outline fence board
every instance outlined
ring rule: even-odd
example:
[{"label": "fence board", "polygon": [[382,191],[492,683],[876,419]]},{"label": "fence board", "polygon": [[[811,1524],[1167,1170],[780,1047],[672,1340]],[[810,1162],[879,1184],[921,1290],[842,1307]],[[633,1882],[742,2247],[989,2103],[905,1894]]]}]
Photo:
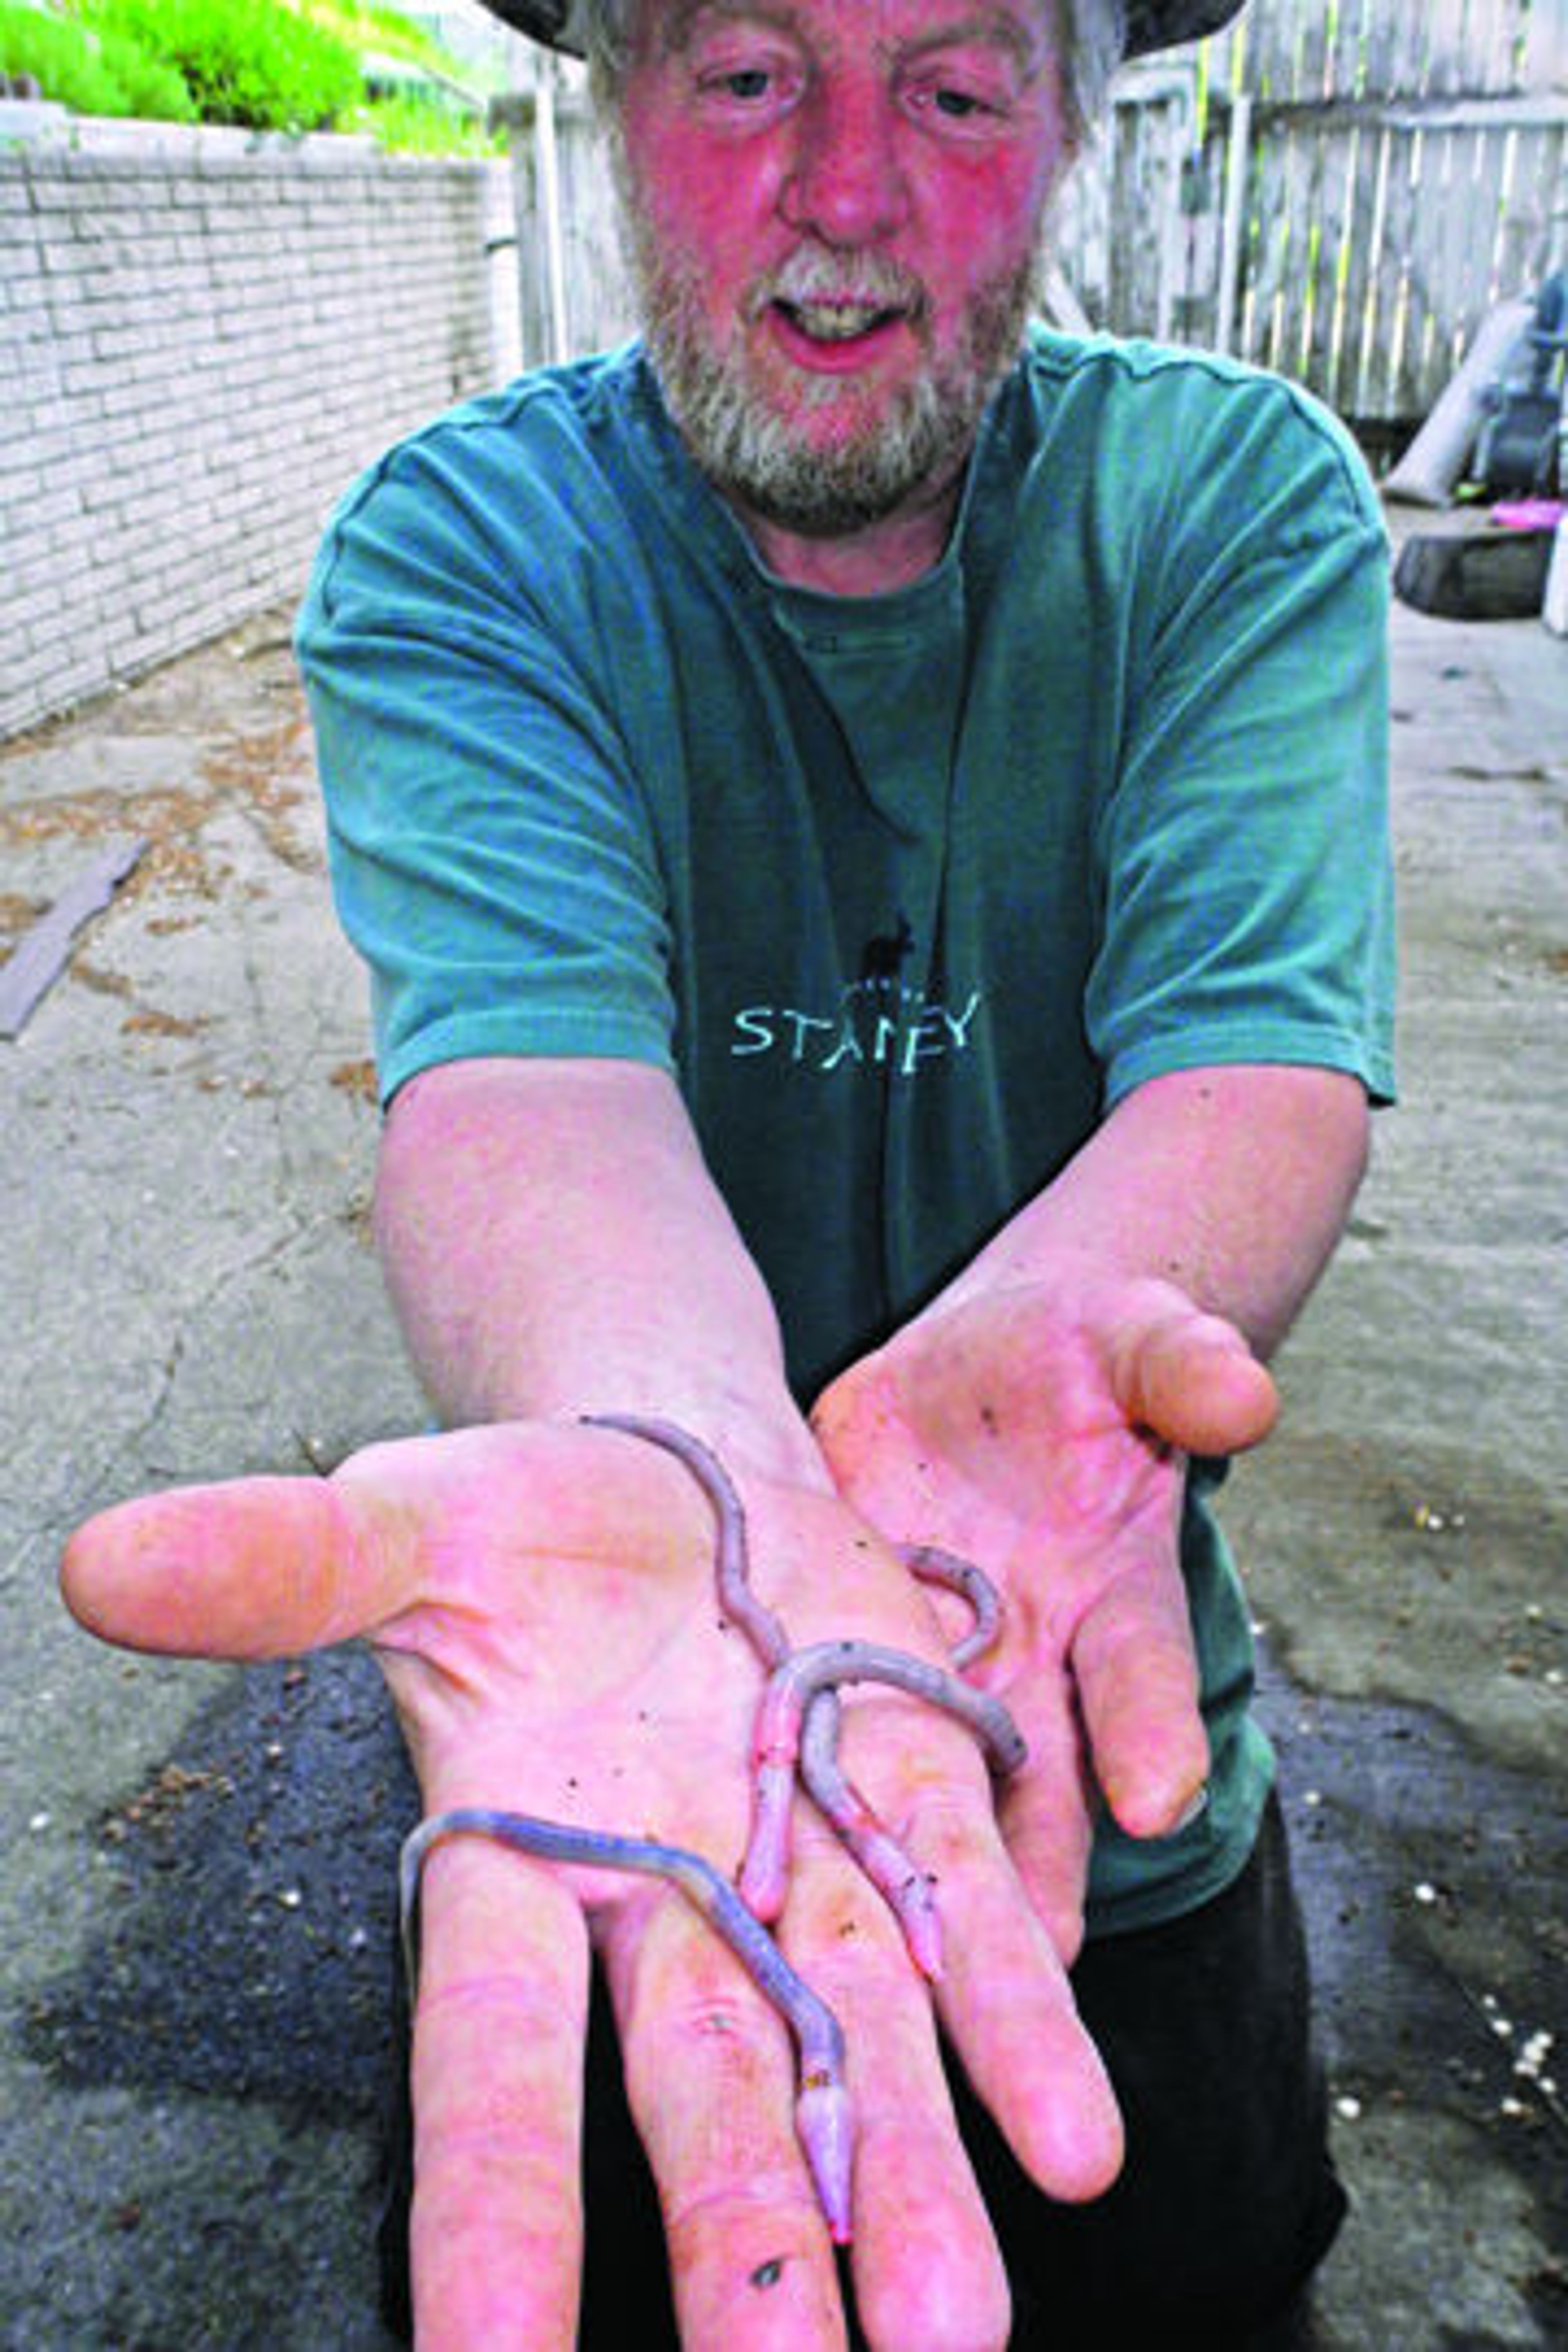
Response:
[{"label": "fence board", "polygon": [[1338,271],[1338,331],[1331,372],[1322,386],[1323,396],[1346,415],[1365,414],[1359,406],[1368,309],[1378,257],[1376,225],[1380,221],[1384,142],[1373,127],[1358,125],[1349,134],[1346,198],[1347,232],[1343,237]]},{"label": "fence board", "polygon": [[1351,241],[1357,266],[1352,269],[1347,295],[1346,351],[1336,386],[1323,388],[1348,415],[1371,418],[1385,413],[1387,375],[1402,317],[1402,291],[1398,271],[1388,267],[1390,214],[1398,204],[1397,177],[1404,147],[1384,130],[1365,134],[1357,191],[1368,205],[1365,232]]},{"label": "fence board", "polygon": [[1553,268],[1568,266],[1568,123],[1516,129],[1513,134],[1510,178],[1502,218],[1497,226],[1492,298],[1531,289]]},{"label": "fence board", "polygon": [[1371,0],[1341,0],[1327,60],[1325,97],[1343,96],[1354,99],[1362,95],[1365,85],[1364,47],[1368,28],[1367,20]]},{"label": "fence board", "polygon": [[1405,48],[1410,38],[1410,26],[1405,12],[1373,6],[1369,12],[1360,91],[1366,97],[1384,97],[1407,87],[1411,68],[1405,59]]},{"label": "fence board", "polygon": [[1349,262],[1354,245],[1353,228],[1360,131],[1353,128],[1325,131],[1321,138],[1317,204],[1319,245],[1314,275],[1314,315],[1312,334],[1300,373],[1305,381],[1323,386],[1326,398],[1334,399],[1342,366],[1346,328],[1345,293]]},{"label": "fence board", "polygon": [[1524,34],[1519,74],[1521,88],[1568,89],[1568,0],[1535,0]]},{"label": "fence board", "polygon": [[1303,101],[1324,99],[1333,93],[1334,47],[1333,42],[1333,11],[1320,9],[1300,28],[1293,63],[1293,97]]}]

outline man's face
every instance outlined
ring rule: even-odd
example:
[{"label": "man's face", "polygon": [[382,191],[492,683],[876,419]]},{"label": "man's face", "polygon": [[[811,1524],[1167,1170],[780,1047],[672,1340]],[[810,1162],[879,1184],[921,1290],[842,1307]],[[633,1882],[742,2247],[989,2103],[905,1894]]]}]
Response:
[{"label": "man's face", "polygon": [[1045,203],[1069,155],[1050,0],[646,0],[620,116],[632,236],[649,344],[668,400],[700,465],[742,506],[803,536],[842,537],[941,492],[957,475],[994,381],[1015,356],[1027,307]]}]

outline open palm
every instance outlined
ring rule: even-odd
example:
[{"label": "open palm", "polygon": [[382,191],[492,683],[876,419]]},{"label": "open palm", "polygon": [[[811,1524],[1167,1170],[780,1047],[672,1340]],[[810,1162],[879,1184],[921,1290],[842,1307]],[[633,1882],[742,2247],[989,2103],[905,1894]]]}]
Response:
[{"label": "open palm", "polygon": [[[70,1606],[106,1639],[187,1654],[261,1657],[363,1633],[389,1679],[430,1812],[479,1804],[668,1841],[732,1871],[746,1839],[749,1747],[762,1671],[714,1601],[710,1509],[684,1470],[632,1437],[575,1427],[524,1423],[368,1449],[325,1483],[260,1479],[149,1498],[104,1515],[73,1540],[64,1575]],[[482,1839],[452,1838],[427,1864],[415,2059],[417,2183],[414,2227],[416,2311],[425,2347],[572,2343],[582,2224],[577,2192],[582,2061],[591,1950],[601,1956],[617,2017],[632,2106],[661,2189],[684,2341],[693,2346],[824,2347],[843,2341],[832,2252],[795,2135],[792,2056],[780,2021],[703,1920],[663,1884],[591,1868],[539,1864]],[[855,2266],[861,2318],[871,2342],[906,2348],[1005,2342],[1006,2284],[950,2115],[929,1991],[913,1974],[889,1915],[805,1807],[780,1945],[845,2027],[858,2123]],[[948,1933],[941,2020],[1026,2166],[1058,2195],[1093,2194],[1116,2170],[1120,2128],[1100,2064],[1076,2021],[1059,1959],[1031,1910],[997,1832],[984,1769],[967,1733],[901,1696],[881,1691],[846,1703],[846,1762],[924,1868],[939,1874]],[[838,1500],[758,1480],[745,1484],[759,1584],[798,1643],[849,1632],[940,1658],[942,1640],[921,1587]],[[778,2286],[763,2297],[748,2286],[753,2271],[778,2263]]]},{"label": "open palm", "polygon": [[1077,1952],[1095,1808],[1101,1800],[1131,1835],[1168,1834],[1201,1793],[1209,1764],[1178,1544],[1187,1450],[1222,1453],[1258,1441],[1275,1417],[1273,1384],[1231,1326],[1202,1314],[1173,1286],[1068,1269],[1065,1278],[981,1294],[932,1311],[836,1382],[817,1404],[812,1423],[841,1495],[889,1540],[949,1548],[982,1566],[1005,1594],[1004,1637],[977,1676],[1006,1700],[1029,1744],[1029,1762],[1008,1786],[1001,1812],[1009,1850],[1064,1958]]}]

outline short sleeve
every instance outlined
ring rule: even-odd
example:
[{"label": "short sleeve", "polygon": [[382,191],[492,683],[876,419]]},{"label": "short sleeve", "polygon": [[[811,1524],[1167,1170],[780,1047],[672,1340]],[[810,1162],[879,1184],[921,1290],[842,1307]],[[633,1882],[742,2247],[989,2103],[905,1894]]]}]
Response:
[{"label": "short sleeve", "polygon": [[460,425],[451,422],[393,453],[343,503],[322,542],[296,638],[317,737],[334,894],[344,929],[368,966],[383,1101],[424,1066],[476,1055],[611,1055],[672,1066],[665,894],[653,833],[609,706],[584,658],[594,631],[573,628],[571,567],[563,564],[552,598],[551,566],[519,554],[549,521],[547,497],[531,525],[527,467],[489,481]]},{"label": "short sleeve", "polygon": [[1115,784],[1102,807],[1095,843],[1103,919],[1086,999],[1086,1025],[1112,1102],[1152,1076],[1211,1063],[1268,1062],[1331,1066],[1359,1076],[1374,1101],[1393,1098],[1394,942],[1388,816],[1387,549],[1373,495],[1353,449],[1331,419],[1285,385],[1259,381],[1231,383],[1186,425],[1183,464],[1142,531],[1143,570],[1129,654],[1126,718]]}]

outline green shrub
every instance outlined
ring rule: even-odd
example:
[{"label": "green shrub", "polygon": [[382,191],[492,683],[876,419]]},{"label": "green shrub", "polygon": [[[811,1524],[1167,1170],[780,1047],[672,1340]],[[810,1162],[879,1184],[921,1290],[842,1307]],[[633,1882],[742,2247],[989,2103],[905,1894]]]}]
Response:
[{"label": "green shrub", "polygon": [[388,152],[424,155],[503,156],[507,151],[505,138],[489,131],[480,117],[461,114],[440,103],[406,94],[369,102],[342,125],[344,129],[367,131]]},{"label": "green shrub", "polygon": [[128,95],[130,113],[140,119],[193,121],[199,120],[199,108],[181,72],[129,38],[112,32],[100,35],[102,58]]},{"label": "green shrub", "polygon": [[83,114],[138,117],[148,120],[194,121],[197,110],[182,77],[129,39],[112,35],[96,36],[75,22],[0,0],[0,73],[34,78],[46,97]]},{"label": "green shrub", "polygon": [[330,128],[368,131],[395,152],[487,154],[505,152],[478,121],[417,92],[368,101],[355,44],[450,68],[436,43],[394,10],[349,0],[60,0],[68,16],[0,0],[0,72],[36,78],[45,95],[85,114],[212,122],[294,133]]},{"label": "green shrub", "polygon": [[0,5],[0,74],[32,77],[39,85],[45,97],[89,113],[121,112],[120,95],[95,46],[77,25],[64,23],[26,5]]},{"label": "green shrub", "polygon": [[362,53],[367,50],[404,58],[449,73],[460,71],[454,59],[430,33],[394,8],[363,4],[363,0],[301,0],[314,22]]},{"label": "green shrub", "polygon": [[363,94],[360,68],[353,50],[280,0],[72,0],[77,13],[89,28],[107,37],[121,37],[179,72],[203,121],[298,133],[331,127]]}]

